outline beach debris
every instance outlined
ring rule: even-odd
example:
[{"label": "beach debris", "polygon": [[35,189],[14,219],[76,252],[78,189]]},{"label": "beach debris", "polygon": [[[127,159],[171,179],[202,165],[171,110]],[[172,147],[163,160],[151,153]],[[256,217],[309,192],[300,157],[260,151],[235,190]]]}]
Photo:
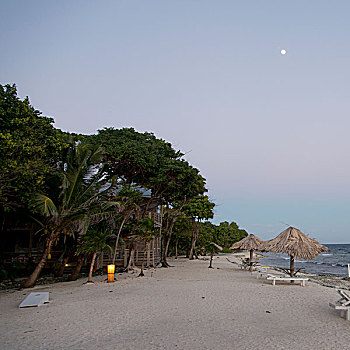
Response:
[{"label": "beach debris", "polygon": [[32,307],[37,307],[44,304],[49,303],[49,292],[31,292],[22,302],[19,306],[19,308]]}]

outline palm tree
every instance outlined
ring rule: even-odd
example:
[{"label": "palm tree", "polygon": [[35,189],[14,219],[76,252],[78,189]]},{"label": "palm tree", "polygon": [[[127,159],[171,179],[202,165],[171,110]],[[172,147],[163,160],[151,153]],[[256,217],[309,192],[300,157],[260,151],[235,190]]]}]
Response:
[{"label": "palm tree", "polygon": [[112,261],[112,263],[114,266],[118,247],[118,244],[121,232],[124,225],[127,221],[132,215],[134,213],[139,209],[139,203],[142,198],[142,194],[136,189],[125,183],[124,186],[118,192],[116,196],[116,200],[118,201],[119,207],[118,213],[121,215],[121,220],[115,242],[114,251]]},{"label": "palm tree", "polygon": [[211,242],[205,247],[208,249],[206,250],[210,252],[210,263],[208,267],[209,268],[213,268],[212,264],[213,260],[213,258],[214,254],[218,252],[223,250],[223,248],[217,244],[213,242]]},{"label": "palm tree", "polygon": [[97,222],[103,219],[107,207],[115,204],[111,202],[104,205],[104,195],[109,189],[106,185],[103,174],[103,168],[100,162],[102,154],[102,148],[92,148],[85,144],[79,144],[70,149],[68,156],[68,160],[60,174],[62,180],[60,186],[60,193],[57,199],[53,199],[43,194],[37,194],[32,201],[33,206],[36,213],[40,214],[40,219],[35,218],[36,222],[42,227],[41,231],[45,237],[45,249],[39,262],[33,272],[22,285],[22,287],[31,287],[35,284],[51,250],[61,237],[68,235],[77,235],[84,234],[87,230],[91,222]]},{"label": "palm tree", "polygon": [[111,253],[112,248],[107,242],[108,238],[111,238],[111,233],[107,231],[101,231],[97,229],[89,229],[87,233],[81,237],[81,240],[77,250],[77,254],[92,254],[92,258],[90,266],[89,274],[87,283],[93,283],[92,279],[92,275],[97,255],[102,252],[108,248]]}]

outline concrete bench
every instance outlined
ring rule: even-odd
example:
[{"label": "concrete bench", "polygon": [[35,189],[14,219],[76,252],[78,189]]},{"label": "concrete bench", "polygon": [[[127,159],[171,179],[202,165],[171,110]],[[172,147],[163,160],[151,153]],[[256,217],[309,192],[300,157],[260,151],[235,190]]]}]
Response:
[{"label": "concrete bench", "polygon": [[350,295],[348,294],[344,291],[339,289],[339,290],[336,291],[341,295],[341,299],[333,303],[329,303],[329,306],[335,309],[336,310],[340,310],[340,314],[342,318],[343,316],[346,320],[350,320]]},{"label": "concrete bench", "polygon": [[344,306],[338,303],[339,302],[335,302],[333,303],[329,303],[329,306],[335,309],[336,310],[340,310],[340,316],[345,318],[346,320],[350,320],[350,307]]},{"label": "concrete bench", "polygon": [[269,276],[268,275],[267,280],[272,280],[272,285],[275,285],[276,283],[276,281],[300,281],[300,285],[303,286],[307,285],[306,284],[306,281],[310,279],[306,278],[298,277],[283,277],[273,276]]}]

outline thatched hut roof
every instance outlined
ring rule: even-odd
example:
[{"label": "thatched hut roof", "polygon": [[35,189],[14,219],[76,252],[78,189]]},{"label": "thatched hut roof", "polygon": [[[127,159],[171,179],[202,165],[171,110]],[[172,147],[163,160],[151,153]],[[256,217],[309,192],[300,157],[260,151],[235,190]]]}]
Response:
[{"label": "thatched hut roof", "polygon": [[285,253],[297,259],[299,258],[307,260],[311,260],[318,256],[321,252],[325,252],[329,249],[322,245],[315,240],[309,237],[303,233],[299,230],[293,227],[289,227],[280,234],[275,238],[266,242],[266,250],[276,253]]},{"label": "thatched hut roof", "polygon": [[230,249],[250,250],[265,251],[265,242],[257,237],[253,234],[251,234],[246,237],[238,242],[237,242],[230,247]]}]

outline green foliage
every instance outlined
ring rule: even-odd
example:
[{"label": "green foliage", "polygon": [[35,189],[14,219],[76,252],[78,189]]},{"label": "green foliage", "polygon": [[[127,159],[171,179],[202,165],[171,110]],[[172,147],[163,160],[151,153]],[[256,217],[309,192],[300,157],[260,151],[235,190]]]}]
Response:
[{"label": "green foliage", "polygon": [[21,270],[21,266],[19,263],[15,262],[5,265],[1,260],[0,265],[0,281],[7,280],[9,279],[13,281],[15,278],[19,276]]},{"label": "green foliage", "polygon": [[234,222],[229,223],[226,221],[220,223],[216,230],[217,241],[214,241],[224,248],[228,248],[234,243],[239,241],[248,235],[248,234],[244,229],[240,229],[236,223]]},{"label": "green foliage", "polygon": [[184,154],[173,149],[171,144],[157,138],[151,133],[141,133],[137,132],[132,128],[117,129],[111,128],[106,128],[98,131],[98,135],[94,135],[90,137],[90,142],[97,145],[101,145],[104,149],[104,162],[106,165],[106,171],[109,178],[116,178],[117,181],[129,184],[136,184],[144,188],[151,190],[153,198],[162,198],[166,201],[171,202],[185,198],[183,197],[191,198],[206,191],[205,186],[205,179],[200,175],[198,170],[193,167],[187,162],[181,158]]},{"label": "green foliage", "polygon": [[153,236],[157,234],[157,230],[154,226],[154,220],[148,217],[141,219],[137,222],[137,223],[133,228],[133,235],[138,237],[139,238],[144,240],[148,240],[152,238]]},{"label": "green foliage", "polygon": [[232,253],[232,251],[228,248],[223,248],[222,253]]},{"label": "green foliage", "polygon": [[183,209],[187,216],[190,217],[194,218],[198,221],[205,219],[207,220],[213,218],[214,214],[213,210],[215,206],[215,204],[209,200],[208,196],[204,195],[200,195],[192,199],[185,205]]},{"label": "green foliage", "polygon": [[218,226],[210,222],[203,222],[200,229],[198,246],[208,249],[210,242],[213,242],[224,248],[223,249],[222,253],[230,253],[232,252],[229,248],[232,244],[242,239],[249,234],[244,230],[239,228],[235,222],[229,223],[225,221],[220,223]]},{"label": "green foliage", "polygon": [[96,145],[101,145],[104,149],[104,162],[107,167],[107,172],[110,178],[115,176],[126,181],[129,184],[134,183],[142,185],[146,183],[148,179],[157,176],[159,169],[163,167],[165,159],[178,159],[182,154],[174,150],[170,144],[161,139],[157,139],[153,134],[148,132],[142,133],[137,132],[132,128],[115,129],[113,128],[106,128],[98,131],[98,134],[90,137],[90,142]]},{"label": "green foliage", "polygon": [[[84,234],[91,222],[102,220],[104,211],[103,206],[104,202],[112,205],[114,202],[107,202],[102,189],[106,182],[103,178],[103,169],[99,168],[99,161],[103,151],[99,148],[92,149],[89,145],[80,143],[75,147],[70,149],[68,156],[68,160],[64,168],[60,173],[61,182],[56,184],[60,190],[59,196],[53,199],[43,194],[36,194],[31,201],[33,209],[42,216],[36,220],[45,228],[44,233],[56,232],[56,235],[65,235]],[[112,215],[106,208],[106,214]]]},{"label": "green foliage", "polygon": [[108,241],[111,237],[111,232],[104,230],[100,230],[97,226],[88,230],[85,235],[81,236],[79,244],[77,250],[77,254],[92,254],[97,252],[101,252],[105,250],[112,251],[112,247],[108,243]]},{"label": "green foliage", "polygon": [[42,116],[40,112],[32,107],[27,98],[22,101],[17,97],[17,90],[15,85],[0,85],[0,142],[1,146],[0,165],[0,205],[7,209],[23,206],[29,199],[33,193],[44,189],[45,185],[45,180],[48,175],[57,165],[67,147],[67,136],[59,130],[53,127],[53,119]]}]

